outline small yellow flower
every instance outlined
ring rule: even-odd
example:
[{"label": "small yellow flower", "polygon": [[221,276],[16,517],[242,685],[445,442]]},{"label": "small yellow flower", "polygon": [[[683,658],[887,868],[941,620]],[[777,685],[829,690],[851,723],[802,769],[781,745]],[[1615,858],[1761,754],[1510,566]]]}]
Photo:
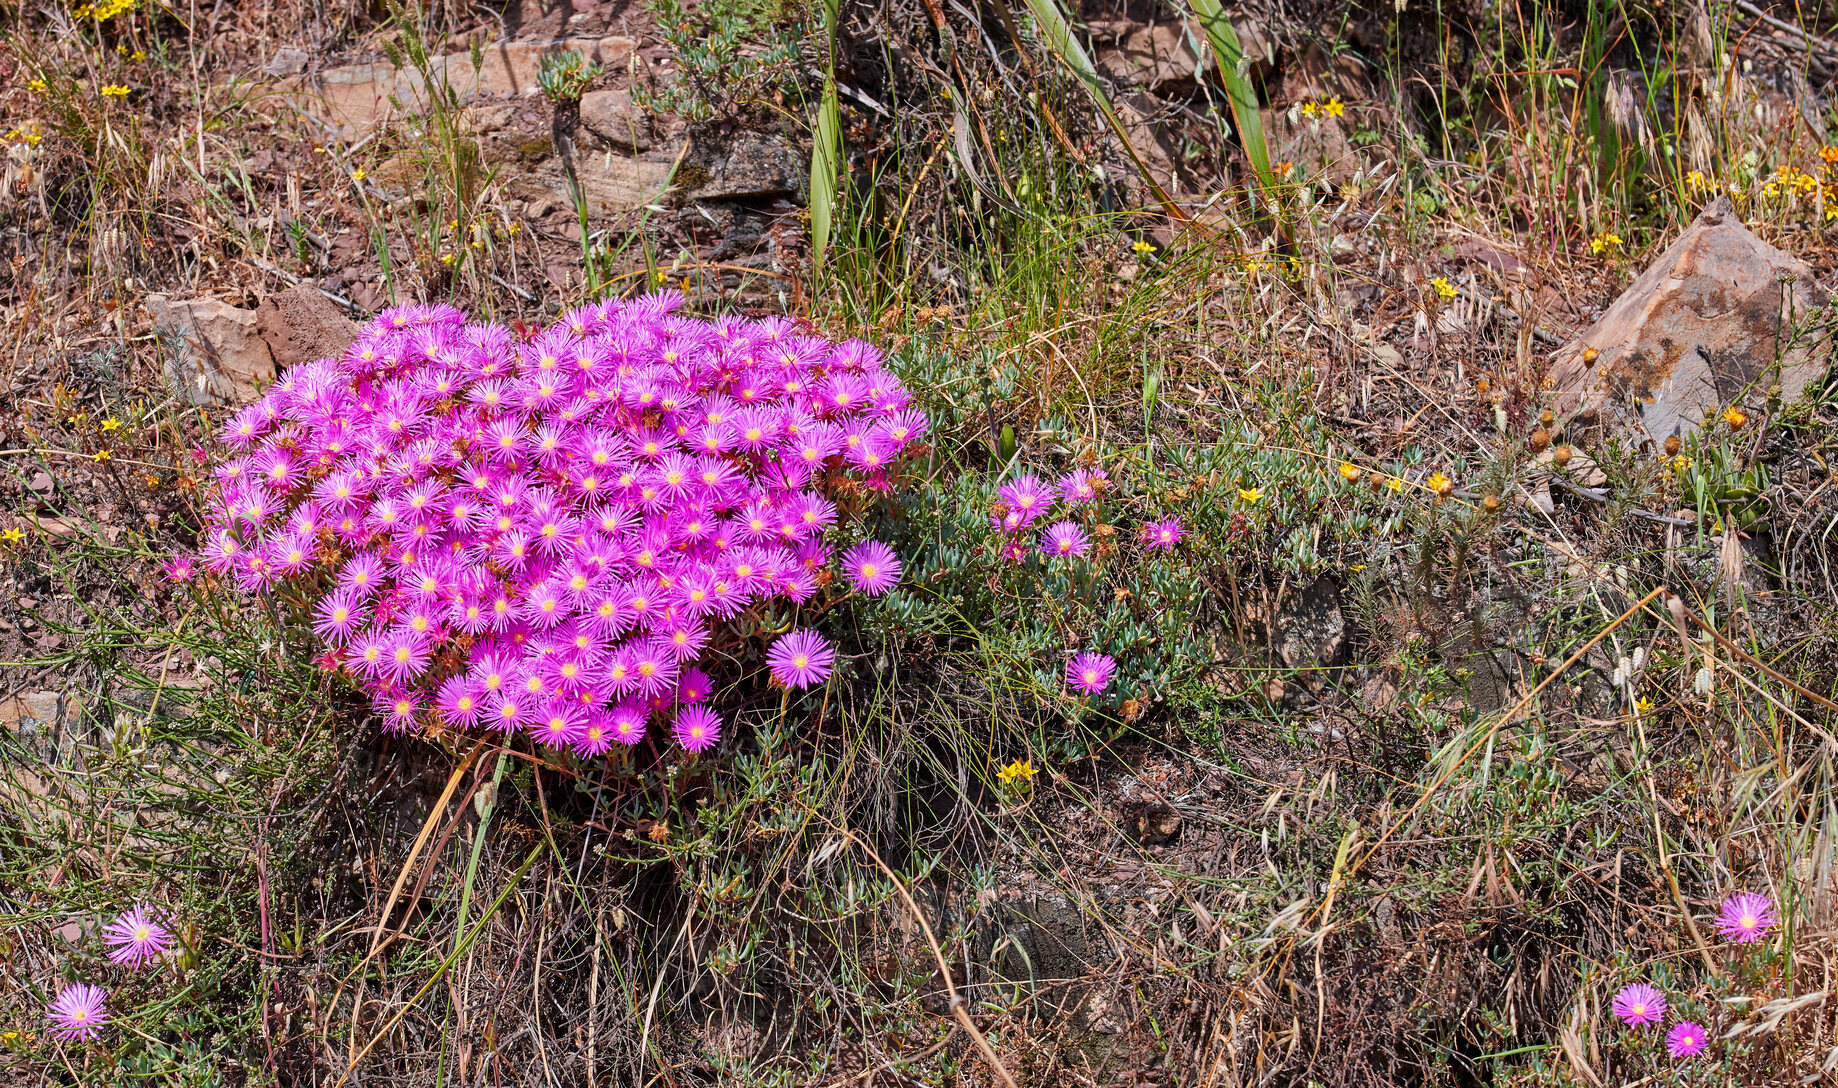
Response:
[{"label": "small yellow flower", "polygon": [[105,449],[97,451],[93,458],[98,461],[107,461],[111,459],[111,452]]},{"label": "small yellow flower", "polygon": [[120,428],[122,424],[118,418],[111,416],[101,421],[101,429],[105,432],[113,431]]},{"label": "small yellow flower", "polygon": [[521,224],[517,222],[511,222],[506,229],[507,234],[515,235],[521,231]]},{"label": "small yellow flower", "polygon": [[1345,115],[1345,106],[1337,96],[1331,98],[1321,106],[1321,111],[1327,118],[1338,118]]},{"label": "small yellow flower", "polygon": [[0,538],[3,538],[9,544],[17,544],[23,541],[24,537],[23,531],[16,527],[11,527],[0,533]]},{"label": "small yellow flower", "polygon": [[146,59],[147,55],[144,50],[136,50],[131,55],[130,59],[134,61],[143,61]]},{"label": "small yellow flower", "polygon": [[451,265],[455,259],[455,255],[452,253],[443,253],[439,258],[442,264]]},{"label": "small yellow flower", "polygon": [[124,97],[128,95],[130,91],[128,86],[116,84],[102,86],[100,93],[104,96],[109,97]]},{"label": "small yellow flower", "polygon": [[1439,471],[1431,474],[1426,481],[1425,487],[1439,495],[1447,495],[1453,491],[1453,483],[1451,479]]},{"label": "small yellow flower", "polygon": [[326,149],[321,146],[315,146],[313,149],[313,153],[318,154],[322,154],[326,153]]},{"label": "small yellow flower", "polygon": [[1352,572],[1357,573],[1366,569],[1367,564],[1352,564],[1347,568]]},{"label": "small yellow flower", "polygon": [[458,229],[459,224],[457,219],[448,221],[447,226],[447,230],[454,231]]},{"label": "small yellow flower", "polygon": [[48,83],[42,79],[31,79],[27,85],[30,92],[37,94],[43,94],[48,93]]},{"label": "small yellow flower", "polygon": [[1398,477],[1394,476],[1386,479],[1385,483],[1386,487],[1395,493],[1403,490],[1405,485],[1403,480]]},{"label": "small yellow flower", "polygon": [[1739,429],[1746,423],[1747,415],[1738,407],[1733,405],[1726,408],[1721,414],[1721,419],[1733,429]]},{"label": "small yellow flower", "polygon": [[1303,102],[1300,106],[1300,111],[1303,116],[1312,118],[1316,116],[1320,107],[1312,99]]},{"label": "small yellow flower", "polygon": [[1691,459],[1682,454],[1678,454],[1673,457],[1670,463],[1672,468],[1678,472],[1682,472],[1690,468],[1693,463]]},{"label": "small yellow flower", "polygon": [[485,245],[484,241],[481,239],[474,239],[470,244],[473,249],[478,250],[483,250]]},{"label": "small yellow flower", "polygon": [[129,52],[125,43],[118,43],[116,47],[116,52],[121,55],[125,55]]},{"label": "small yellow flower", "polygon": [[1638,714],[1643,716],[1651,713],[1653,709],[1653,704],[1650,698],[1640,697],[1634,704],[1634,708]]},{"label": "small yellow flower", "polygon": [[1338,468],[1340,475],[1349,482],[1355,482],[1360,478],[1362,469],[1352,462],[1344,462]]},{"label": "small yellow flower", "polygon": [[1620,236],[1611,232],[1604,232],[1591,239],[1589,244],[1592,255],[1601,255],[1621,246],[1623,242]]},{"label": "small yellow flower", "polygon": [[1825,146],[1820,149],[1819,154],[1821,159],[1827,163],[1838,163],[1838,146]]},{"label": "small yellow flower", "polygon": [[1294,164],[1289,161],[1280,161],[1271,165],[1272,174],[1277,177],[1286,179],[1294,168]]},{"label": "small yellow flower", "polygon": [[998,780],[1005,786],[1012,786],[1018,782],[1025,784],[1030,782],[1037,772],[1030,759],[1018,759],[1000,768],[998,772]]},{"label": "small yellow flower", "polygon": [[668,274],[664,271],[660,269],[653,273],[653,280],[656,286],[662,286],[668,282]]},{"label": "small yellow flower", "polygon": [[361,182],[368,176],[367,171],[360,167],[353,171],[351,177],[354,182]]},{"label": "small yellow flower", "polygon": [[1153,253],[1157,251],[1157,247],[1147,240],[1139,239],[1130,247],[1133,252],[1144,255]]},{"label": "small yellow flower", "polygon": [[1435,291],[1439,299],[1445,302],[1454,300],[1458,294],[1455,288],[1446,278],[1438,276],[1430,279],[1430,285]]},{"label": "small yellow flower", "polygon": [[1238,495],[1241,501],[1248,505],[1253,505],[1259,502],[1262,497],[1262,488],[1238,488]]}]

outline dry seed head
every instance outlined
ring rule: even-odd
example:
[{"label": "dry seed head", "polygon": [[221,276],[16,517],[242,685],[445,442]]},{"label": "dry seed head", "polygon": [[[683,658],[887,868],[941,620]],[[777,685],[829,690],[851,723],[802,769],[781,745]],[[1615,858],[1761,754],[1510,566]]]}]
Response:
[{"label": "dry seed head", "polygon": [[1530,444],[1533,451],[1542,451],[1550,442],[1550,433],[1542,428],[1533,432],[1530,437]]},{"label": "dry seed head", "polygon": [[1481,505],[1484,511],[1490,514],[1498,512],[1500,501],[1497,495],[1488,494],[1483,497]]},{"label": "dry seed head", "polygon": [[1589,347],[1584,350],[1582,358],[1585,365],[1592,368],[1598,357],[1599,353],[1597,349],[1593,347]]},{"label": "dry seed head", "polygon": [[1487,394],[1491,388],[1491,381],[1486,377],[1482,377],[1476,383],[1476,391],[1481,394]]},{"label": "dry seed head", "polygon": [[1679,452],[1682,445],[1679,435],[1671,435],[1665,441],[1664,446],[1664,450],[1667,456],[1676,456]]},{"label": "dry seed head", "polygon": [[1541,413],[1540,420],[1542,426],[1548,429],[1554,424],[1555,418],[1554,412],[1547,408]]},{"label": "dry seed head", "polygon": [[1556,447],[1553,451],[1553,460],[1554,464],[1561,466],[1567,463],[1571,459],[1572,452],[1569,446],[1565,445]]}]

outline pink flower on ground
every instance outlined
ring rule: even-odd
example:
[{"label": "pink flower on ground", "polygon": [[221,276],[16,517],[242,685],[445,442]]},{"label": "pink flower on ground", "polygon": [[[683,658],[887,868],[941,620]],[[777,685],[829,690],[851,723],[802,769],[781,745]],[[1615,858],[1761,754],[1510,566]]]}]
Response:
[{"label": "pink flower on ground", "polygon": [[714,713],[701,705],[689,707],[678,714],[673,726],[673,735],[683,748],[693,753],[699,754],[718,743],[721,733],[721,719]]},{"label": "pink flower on ground", "polygon": [[48,1006],[47,1015],[54,1025],[52,1034],[65,1041],[86,1042],[98,1038],[109,1016],[106,1005],[106,994],[98,987],[80,983],[64,988]]},{"label": "pink flower on ground", "polygon": [[1754,893],[1742,892],[1731,896],[1723,904],[1716,923],[1723,938],[1739,944],[1754,943],[1764,938],[1779,922],[1773,903],[1768,897]]},{"label": "pink flower on ground", "polygon": [[1115,673],[1116,664],[1113,658],[1103,654],[1081,653],[1072,657],[1066,665],[1065,678],[1068,686],[1085,695],[1096,695],[1108,687]]},{"label": "pink flower on ground", "polygon": [[1661,992],[1647,983],[1632,983],[1620,990],[1615,996],[1612,1003],[1612,1013],[1630,1027],[1639,1027],[1660,1022],[1664,1017],[1666,1009],[1666,1000]]},{"label": "pink flower on ground", "polygon": [[171,933],[151,918],[146,906],[137,904],[106,926],[103,931],[104,941],[112,947],[108,957],[115,963],[134,968],[141,966],[165,952],[172,944]]},{"label": "pink flower on ground", "polygon": [[767,662],[771,669],[773,678],[786,687],[801,689],[824,683],[832,672],[834,652],[820,635],[808,629],[798,629],[778,639],[767,653]]},{"label": "pink flower on ground", "polygon": [[1141,528],[1140,539],[1143,545],[1151,550],[1172,551],[1188,533],[1180,518],[1170,518],[1160,521],[1146,524]]},{"label": "pink flower on ground", "polygon": [[843,557],[843,568],[852,585],[865,596],[879,596],[898,584],[903,567],[893,549],[880,541],[868,540],[850,549]]},{"label": "pink flower on ground", "polygon": [[1048,556],[1067,558],[1082,558],[1087,554],[1090,544],[1088,537],[1078,525],[1070,520],[1053,523],[1041,536],[1040,545],[1041,551]]},{"label": "pink flower on ground", "polygon": [[1669,1054],[1675,1058],[1688,1058],[1697,1056],[1706,1049],[1708,1042],[1708,1034],[1705,1028],[1693,1022],[1681,1021],[1671,1028],[1666,1037],[1666,1044]]}]

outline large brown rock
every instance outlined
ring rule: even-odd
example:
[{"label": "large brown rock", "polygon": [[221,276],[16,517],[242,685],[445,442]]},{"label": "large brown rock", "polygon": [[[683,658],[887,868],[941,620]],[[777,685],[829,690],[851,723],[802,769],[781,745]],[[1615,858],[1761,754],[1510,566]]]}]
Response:
[{"label": "large brown rock", "polygon": [[145,303],[162,341],[165,379],[172,395],[189,404],[249,404],[260,394],[258,383],[272,382],[275,374],[274,358],[257,328],[257,313],[210,297],[173,302],[163,295],[150,295]]},{"label": "large brown rock", "polygon": [[268,347],[277,369],[285,369],[306,362],[338,356],[355,339],[357,327],[336,304],[310,285],[301,284],[264,299],[255,310],[257,331]]},{"label": "large brown rock", "polygon": [[1696,430],[1708,414],[1751,397],[1760,400],[1777,384],[1784,400],[1792,400],[1826,372],[1829,346],[1804,343],[1795,333],[1828,299],[1809,265],[1759,239],[1743,225],[1726,196],[1712,203],[1582,335],[1553,354],[1554,409],[1566,419],[1598,413],[1634,434],[1663,442],[1668,435]]},{"label": "large brown rock", "polygon": [[801,203],[806,197],[809,177],[807,162],[794,145],[784,137],[768,133],[740,132],[725,140],[696,147],[687,178],[686,197],[696,200],[744,199],[787,195]]},{"label": "large brown rock", "polygon": [[[499,42],[481,49],[479,68],[474,68],[472,54],[463,52],[430,59],[429,70],[452,89],[461,106],[493,98],[514,98],[538,94],[541,59],[546,55],[574,51],[610,70],[626,65],[637,45],[631,37],[615,36],[600,38],[525,39]],[[307,111],[342,128],[346,136],[355,139],[400,112],[421,112],[429,106],[425,78],[414,68],[399,69],[386,61],[329,68],[314,74],[290,77],[281,86],[282,92],[297,101]]]}]

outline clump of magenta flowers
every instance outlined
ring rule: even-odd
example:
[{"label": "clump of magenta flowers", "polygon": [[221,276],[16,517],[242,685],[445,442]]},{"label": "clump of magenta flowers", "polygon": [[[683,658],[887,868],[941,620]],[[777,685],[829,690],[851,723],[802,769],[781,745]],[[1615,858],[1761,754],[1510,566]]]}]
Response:
[{"label": "clump of magenta flowers", "polygon": [[[297,366],[224,426],[200,562],[248,594],[304,590],[326,651],[321,661],[360,682],[390,729],[403,732],[436,718],[450,727],[529,731],[541,744],[595,757],[669,722],[681,746],[698,753],[719,741],[722,720],[708,705],[712,680],[695,666],[725,623],[774,598],[805,605],[835,580],[838,499],[889,490],[889,474],[927,429],[927,419],[870,344],[806,336],[789,320],[697,319],[677,314],[679,293],[584,306],[527,339],[443,305],[384,310],[340,357]],[[824,683],[834,667],[834,650],[811,629],[784,633],[765,655],[775,682],[789,689]],[[902,564],[887,545],[867,539],[839,558],[846,585],[873,597],[897,584]],[[191,578],[191,563],[178,561],[171,575]]]}]

